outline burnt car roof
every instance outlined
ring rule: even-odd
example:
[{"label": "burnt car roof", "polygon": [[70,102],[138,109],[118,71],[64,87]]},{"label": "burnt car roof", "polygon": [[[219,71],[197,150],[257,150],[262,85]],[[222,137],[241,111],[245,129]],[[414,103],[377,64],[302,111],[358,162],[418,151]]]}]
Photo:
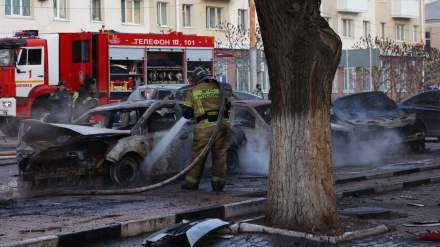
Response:
[{"label": "burnt car roof", "polygon": [[129,108],[146,107],[150,106],[154,103],[158,101],[159,100],[144,100],[142,101],[123,101],[115,103],[103,105],[97,107],[91,110],[92,111],[110,110],[114,109]]},{"label": "burnt car roof", "polygon": [[401,117],[406,115],[397,105],[397,104],[384,93],[382,92],[375,91],[373,92],[369,92],[359,93],[341,97],[334,100],[333,105],[333,112],[340,118],[345,121],[352,119],[365,119],[370,118],[393,117]]}]

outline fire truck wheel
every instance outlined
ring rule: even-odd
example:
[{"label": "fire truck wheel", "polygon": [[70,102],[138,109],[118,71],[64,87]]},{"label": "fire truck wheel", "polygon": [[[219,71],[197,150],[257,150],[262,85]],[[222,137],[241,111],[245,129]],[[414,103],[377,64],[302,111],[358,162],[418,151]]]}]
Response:
[{"label": "fire truck wheel", "polygon": [[0,118],[0,131],[4,134],[9,137],[17,137],[18,133],[19,124],[19,120],[17,118],[13,117],[6,117],[4,118]]},{"label": "fire truck wheel", "polygon": [[41,106],[36,109],[36,110],[32,112],[31,117],[31,118],[41,120],[39,121],[46,122],[50,122],[50,116],[51,118],[50,110],[45,107]]},{"label": "fire truck wheel", "polygon": [[111,165],[110,174],[112,181],[120,186],[129,187],[138,185],[140,178],[139,170],[140,164],[140,160],[137,158],[129,155],[123,157],[120,161]]},{"label": "fire truck wheel", "polygon": [[50,122],[50,105],[51,105],[47,98],[43,97],[40,97],[36,99],[32,107],[31,115],[29,116],[33,119],[37,119],[44,122]]}]

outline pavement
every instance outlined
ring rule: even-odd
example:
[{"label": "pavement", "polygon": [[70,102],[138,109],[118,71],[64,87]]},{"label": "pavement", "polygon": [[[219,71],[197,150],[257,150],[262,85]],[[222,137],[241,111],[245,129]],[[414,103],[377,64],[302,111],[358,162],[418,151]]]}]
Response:
[{"label": "pavement", "polygon": [[[154,232],[187,219],[219,218],[234,222],[231,226],[231,233],[235,235],[232,239],[211,240],[203,246],[401,246],[439,246],[432,242],[426,241],[409,233],[418,233],[440,229],[440,225],[428,225],[427,221],[439,221],[440,197],[437,184],[440,180],[440,159],[435,156],[428,156],[425,160],[405,158],[402,162],[361,166],[334,166],[334,187],[338,200],[338,208],[341,215],[348,215],[351,209],[358,209],[352,217],[367,220],[375,225],[364,229],[351,231],[339,236],[324,236],[267,227],[249,222],[250,218],[264,215],[266,204],[267,178],[263,176],[236,176],[229,178],[228,184],[222,194],[210,191],[209,179],[205,178],[202,182],[200,191],[178,193],[167,199],[175,207],[160,211],[149,210],[144,212],[143,216],[125,220],[121,219],[94,222],[94,224],[78,226],[75,230],[75,224],[60,234],[53,231],[31,232],[27,236],[33,236],[25,239],[23,234],[17,237],[19,224],[0,226],[0,247],[66,246],[84,246],[112,239],[119,239]],[[186,205],[188,193],[202,193],[206,198],[214,197],[221,203],[204,207]],[[159,189],[165,192],[178,189],[181,182]],[[30,229],[44,223],[29,221],[26,226]],[[2,234],[1,232],[14,233],[15,234]]]}]

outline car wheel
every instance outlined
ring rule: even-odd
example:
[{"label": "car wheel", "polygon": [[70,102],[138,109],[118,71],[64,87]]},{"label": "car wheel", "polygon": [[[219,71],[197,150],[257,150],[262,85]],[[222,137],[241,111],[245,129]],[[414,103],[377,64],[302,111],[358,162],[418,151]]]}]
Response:
[{"label": "car wheel", "polygon": [[112,180],[115,184],[126,187],[134,186],[138,184],[140,179],[139,171],[140,163],[139,159],[132,156],[124,156],[119,162],[113,163],[111,167],[110,174]]},{"label": "car wheel", "polygon": [[229,174],[236,173],[237,173],[239,169],[240,163],[239,157],[236,149],[232,148],[228,150],[227,155],[226,161],[227,165],[227,171]]}]

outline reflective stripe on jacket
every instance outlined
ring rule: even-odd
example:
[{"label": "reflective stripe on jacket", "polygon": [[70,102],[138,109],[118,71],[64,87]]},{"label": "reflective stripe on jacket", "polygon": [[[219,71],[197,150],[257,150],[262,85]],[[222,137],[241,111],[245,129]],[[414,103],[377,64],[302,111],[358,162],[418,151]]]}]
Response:
[{"label": "reflective stripe on jacket", "polygon": [[[216,81],[210,80],[208,81],[204,81],[195,86],[192,91],[188,92],[183,106],[188,108],[192,108],[193,112],[193,116],[183,116],[188,117],[195,117],[197,118],[203,115],[216,113],[217,116],[220,108],[221,101],[220,94],[220,90],[218,86]],[[205,119],[197,123],[196,127],[199,128],[214,126],[216,125],[216,121],[209,121],[209,119]],[[227,106],[225,110],[228,111],[230,107],[230,98],[226,96],[225,102],[226,106]],[[222,123],[227,123],[229,122],[227,118],[223,117]]]}]

